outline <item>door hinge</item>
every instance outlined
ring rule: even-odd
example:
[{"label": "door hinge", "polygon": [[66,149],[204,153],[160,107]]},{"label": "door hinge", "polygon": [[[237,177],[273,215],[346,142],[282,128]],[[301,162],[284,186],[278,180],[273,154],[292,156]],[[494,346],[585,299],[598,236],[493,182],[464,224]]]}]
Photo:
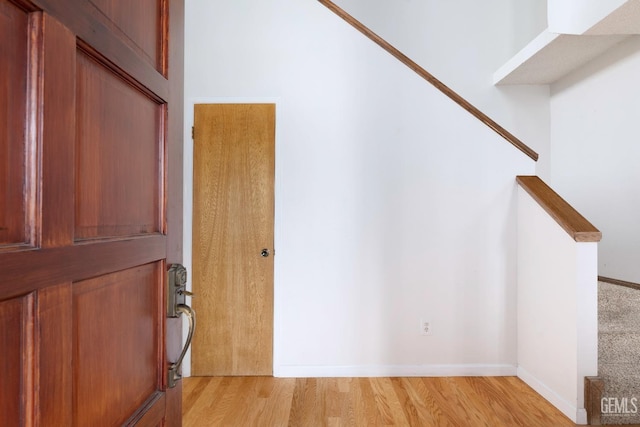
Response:
[{"label": "door hinge", "polygon": [[192,139],[195,139],[195,128],[196,127],[192,126],[192,130],[191,135]]}]

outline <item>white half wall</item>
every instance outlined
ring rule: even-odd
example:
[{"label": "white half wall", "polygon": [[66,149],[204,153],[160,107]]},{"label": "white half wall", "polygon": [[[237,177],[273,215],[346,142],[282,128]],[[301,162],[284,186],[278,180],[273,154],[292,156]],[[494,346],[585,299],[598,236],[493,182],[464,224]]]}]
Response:
[{"label": "white half wall", "polygon": [[598,360],[597,275],[597,243],[579,243],[574,241],[524,189],[519,188],[518,203],[518,285],[517,294],[518,376],[576,423],[586,424],[586,412],[584,406],[584,377],[597,375]]},{"label": "white half wall", "polygon": [[[293,0],[214,2],[207,0],[186,1],[185,107],[203,99],[276,100],[276,176],[274,370],[275,376],[428,375],[512,375],[516,369],[516,174],[534,174],[535,163],[318,3]],[[492,87],[489,71],[481,87],[472,90],[507,117],[515,134],[541,132],[523,107],[511,114],[503,92]],[[478,51],[457,41],[451,44],[452,69],[474,66]],[[185,149],[185,203],[191,198],[192,150]],[[190,247],[191,207],[185,206],[185,248]],[[420,319],[431,321],[432,336],[420,336]],[[190,138],[192,110],[185,113],[185,138]],[[544,116],[548,109],[535,101],[531,111]],[[503,33],[497,32],[487,35],[499,46]],[[480,9],[487,19],[497,12],[486,6]],[[481,16],[468,16],[469,21],[483,20]],[[482,32],[464,38],[484,38]],[[185,262],[190,264],[189,251],[185,251]]]},{"label": "white half wall", "polygon": [[601,231],[603,236],[599,246],[599,275],[640,284],[640,222],[638,218],[640,211],[640,170],[638,166],[640,159],[640,122],[637,115],[640,110],[640,87],[637,83],[640,72],[640,37],[631,38],[581,69],[573,73],[552,86],[550,106],[551,110],[552,170],[550,183],[554,189],[562,194],[568,202],[584,215]]}]

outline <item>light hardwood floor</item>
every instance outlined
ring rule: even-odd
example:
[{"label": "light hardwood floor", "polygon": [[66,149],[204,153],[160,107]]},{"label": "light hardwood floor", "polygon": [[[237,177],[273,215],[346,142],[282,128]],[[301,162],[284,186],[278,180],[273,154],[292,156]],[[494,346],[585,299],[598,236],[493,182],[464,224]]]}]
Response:
[{"label": "light hardwood floor", "polygon": [[193,377],[184,379],[183,408],[183,427],[228,426],[310,426],[471,426],[510,426],[557,427],[576,425],[519,379],[514,377],[352,378],[306,378],[302,379],[259,377]]}]

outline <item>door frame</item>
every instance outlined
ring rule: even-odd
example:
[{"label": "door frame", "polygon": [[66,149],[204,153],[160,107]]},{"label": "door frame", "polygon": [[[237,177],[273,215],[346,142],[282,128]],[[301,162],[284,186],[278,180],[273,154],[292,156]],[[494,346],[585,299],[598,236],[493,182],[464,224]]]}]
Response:
[{"label": "door frame", "polygon": [[[183,264],[189,272],[193,271],[192,267],[193,205],[193,165],[194,143],[192,136],[192,128],[194,124],[194,110],[196,104],[261,104],[266,103],[275,104],[275,169],[274,192],[274,286],[273,353],[273,371],[276,371],[275,367],[280,365],[279,347],[280,337],[278,325],[280,325],[280,293],[278,289],[278,258],[275,254],[280,242],[279,231],[280,203],[278,195],[280,194],[279,187],[280,180],[278,164],[279,152],[280,128],[278,124],[282,111],[282,99],[278,97],[190,97],[185,100],[184,117],[184,134],[183,171],[184,175],[183,186]],[[191,377],[191,348],[189,348],[184,358],[182,366],[182,377]],[[188,325],[183,324],[183,337],[187,337]],[[187,290],[192,291],[192,283],[190,278],[187,283]],[[190,298],[187,303],[191,305]]]}]

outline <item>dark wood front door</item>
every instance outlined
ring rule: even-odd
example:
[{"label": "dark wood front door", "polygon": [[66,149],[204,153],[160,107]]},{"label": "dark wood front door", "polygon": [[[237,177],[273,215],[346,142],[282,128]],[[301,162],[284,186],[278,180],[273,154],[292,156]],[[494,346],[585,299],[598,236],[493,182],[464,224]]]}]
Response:
[{"label": "dark wood front door", "polygon": [[176,388],[167,388],[167,367],[179,353],[179,319],[166,319],[166,271],[169,264],[181,262],[182,160],[182,62],[183,0],[0,0],[0,276],[0,426],[47,426],[180,425],[180,382]]}]

